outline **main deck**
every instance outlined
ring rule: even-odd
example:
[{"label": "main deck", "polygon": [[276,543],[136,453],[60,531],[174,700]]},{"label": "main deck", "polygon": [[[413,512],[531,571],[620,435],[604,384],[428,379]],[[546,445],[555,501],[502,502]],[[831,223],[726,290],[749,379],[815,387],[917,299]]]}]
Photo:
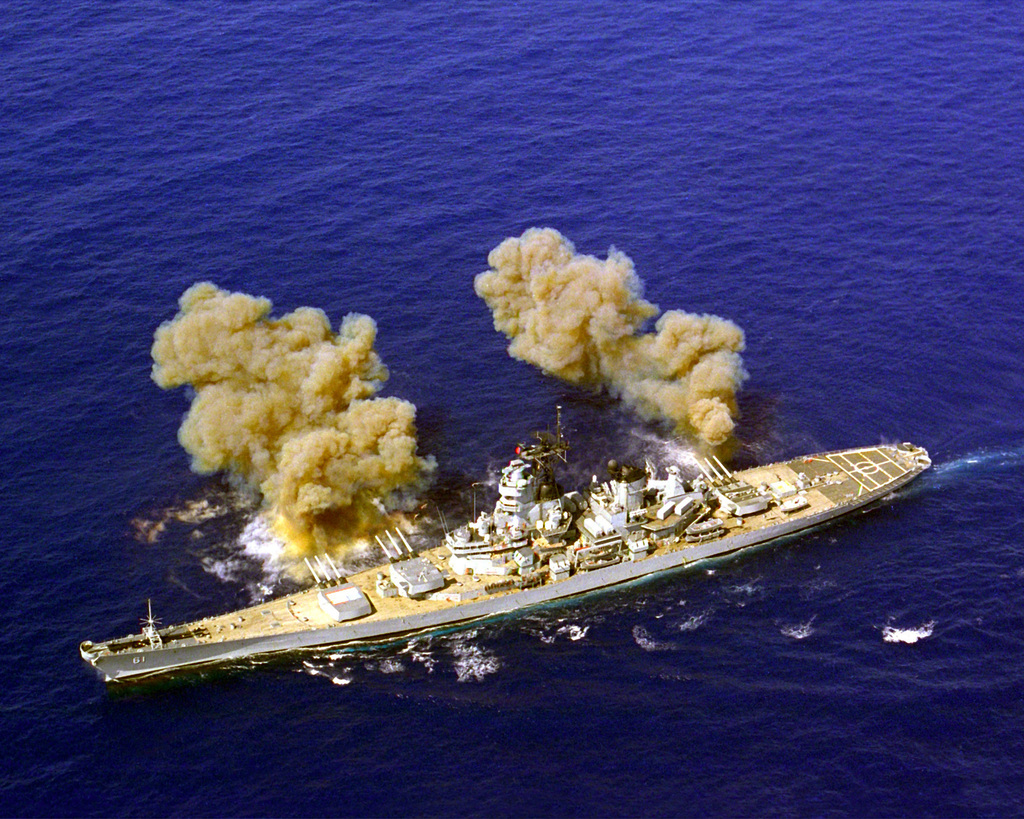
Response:
[{"label": "main deck", "polygon": [[[729,553],[812,527],[879,499],[919,475],[928,465],[927,453],[915,447],[886,445],[819,454],[732,473],[727,478],[776,498],[760,513],[737,515],[720,508],[712,515],[722,523],[721,534],[707,541],[694,543],[679,537],[651,541],[645,555],[619,564],[558,579],[541,572],[528,586],[512,578],[457,575],[449,568],[449,547],[441,544],[417,553],[436,567],[444,578],[444,588],[419,599],[378,594],[378,573],[388,570],[388,563],[351,574],[346,580],[358,587],[370,602],[371,612],[353,621],[339,623],[323,610],[315,587],[232,612],[161,630],[157,641],[142,634],[98,644],[83,643],[81,654],[110,680],[160,672],[223,660],[306,647],[390,639],[427,629],[445,626],[613,585],[662,570]],[[787,508],[786,498],[801,498],[799,507]],[[670,516],[658,520],[658,525],[671,526]],[[653,508],[646,513],[654,520]]]}]

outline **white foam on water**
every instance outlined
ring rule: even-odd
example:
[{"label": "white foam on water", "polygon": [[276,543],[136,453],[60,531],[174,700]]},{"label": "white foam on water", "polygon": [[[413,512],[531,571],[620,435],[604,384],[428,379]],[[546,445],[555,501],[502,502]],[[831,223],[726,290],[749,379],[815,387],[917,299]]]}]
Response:
[{"label": "white foam on water", "polygon": [[421,650],[415,650],[410,652],[410,656],[413,661],[421,664],[425,667],[428,673],[433,673],[437,663],[436,659],[432,655],[429,651]]},{"label": "white foam on water", "polygon": [[[542,631],[537,635],[542,643],[550,645],[554,643],[561,637],[565,637],[572,641],[577,641],[583,639],[589,630],[590,625],[581,625],[570,623],[559,626],[553,633],[546,633]],[[558,622],[565,623],[565,618],[560,618]]]},{"label": "white foam on water", "polygon": [[747,605],[762,593],[762,588],[755,580],[749,582],[726,587],[725,591],[732,597],[738,607],[742,608]]},{"label": "white foam on water", "polygon": [[811,599],[819,596],[830,590],[838,587],[837,582],[831,578],[823,577],[818,577],[802,585],[799,591],[800,597],[805,600]]},{"label": "white foam on water", "polygon": [[709,618],[711,614],[710,610],[692,615],[678,625],[678,630],[682,632],[691,632],[696,630],[702,626]]},{"label": "white foam on water", "polygon": [[460,640],[453,645],[452,649],[455,656],[454,666],[458,683],[480,682],[500,669],[501,664],[497,657],[474,644],[464,640]]},{"label": "white foam on water", "polygon": [[[250,596],[254,601],[266,599],[274,594],[278,583],[287,566],[284,557],[286,546],[272,531],[266,519],[258,514],[248,522],[232,547],[234,553],[224,557],[204,557],[201,562],[203,570],[227,583],[245,583]],[[253,564],[258,564],[263,576],[255,582],[252,578]]]},{"label": "white foam on water", "polygon": [[560,635],[565,635],[572,641],[577,641],[584,638],[589,630],[589,626],[581,626],[574,624],[570,624],[559,628],[556,633]]},{"label": "white foam on water", "polygon": [[750,581],[750,582],[727,587],[727,591],[733,594],[738,595],[752,596],[760,592],[761,587],[757,585],[757,581]]},{"label": "white foam on water", "polygon": [[437,665],[437,661],[430,649],[430,644],[428,640],[420,639],[414,639],[403,647],[400,653],[409,657],[412,662],[420,664],[424,666],[428,673],[432,673]]},{"label": "white foam on water", "polygon": [[405,671],[405,667],[403,663],[396,658],[386,658],[378,663],[378,669],[381,673],[390,674],[399,673]]},{"label": "white foam on water", "polygon": [[946,462],[935,464],[926,476],[925,481],[930,485],[942,487],[947,480],[954,480],[965,474],[970,474],[980,469],[989,468],[1018,468],[1024,465],[1024,447],[1017,448],[981,451],[967,454]]},{"label": "white foam on water", "polygon": [[242,554],[262,565],[264,576],[262,586],[272,587],[276,584],[286,567],[284,557],[287,546],[272,530],[268,520],[262,514],[256,514],[246,525],[238,539]]},{"label": "white foam on water", "polygon": [[649,457],[659,468],[674,465],[680,466],[684,472],[696,475],[701,474],[697,453],[684,438],[678,437],[667,439],[646,430],[638,429],[630,429],[629,436],[640,442],[639,447],[642,451],[644,456]]},{"label": "white foam on water", "polygon": [[929,621],[916,628],[897,628],[891,625],[887,625],[882,628],[882,634],[884,642],[893,643],[913,644],[930,637],[933,633],[935,621]]},{"label": "white foam on water", "polygon": [[676,647],[672,644],[655,639],[643,626],[638,625],[633,627],[632,634],[634,640],[639,647],[648,652],[669,651],[673,651]]},{"label": "white foam on water", "polygon": [[780,632],[785,636],[793,639],[800,640],[805,639],[814,633],[813,623],[816,618],[814,614],[807,622],[797,624],[780,626]]},{"label": "white foam on water", "polygon": [[350,676],[337,675],[317,666],[311,662],[304,660],[300,670],[307,675],[315,677],[323,677],[329,680],[332,684],[344,686],[350,684],[353,680]]},{"label": "white foam on water", "polygon": [[206,557],[201,560],[203,570],[224,582],[238,582],[243,578],[246,565],[243,561],[236,557],[230,557],[219,559]]},{"label": "white foam on water", "polygon": [[204,558],[202,562],[203,569],[224,581],[233,582],[241,580],[244,576],[246,568],[253,562],[260,564],[264,575],[262,581],[255,589],[269,593],[280,577],[286,566],[284,559],[286,545],[272,531],[268,522],[263,515],[257,514],[246,525],[236,541],[237,553],[224,558]]}]

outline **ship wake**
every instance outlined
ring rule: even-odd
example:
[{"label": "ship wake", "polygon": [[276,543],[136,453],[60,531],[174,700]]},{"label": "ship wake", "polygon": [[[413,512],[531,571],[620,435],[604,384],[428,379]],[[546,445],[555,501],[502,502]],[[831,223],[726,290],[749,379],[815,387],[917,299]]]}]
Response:
[{"label": "ship wake", "polygon": [[311,676],[324,678],[337,685],[347,685],[366,675],[383,675],[400,679],[413,679],[422,674],[454,677],[457,684],[480,683],[498,672],[502,667],[501,659],[497,654],[478,643],[479,629],[471,629],[463,633],[446,637],[429,637],[417,639],[399,649],[357,653],[338,651],[304,660],[297,671]]},{"label": "ship wake", "polygon": [[1015,448],[995,449],[985,449],[963,455],[946,462],[935,464],[921,483],[921,487],[940,488],[979,473],[1003,470],[1017,470],[1024,466],[1024,445]]}]

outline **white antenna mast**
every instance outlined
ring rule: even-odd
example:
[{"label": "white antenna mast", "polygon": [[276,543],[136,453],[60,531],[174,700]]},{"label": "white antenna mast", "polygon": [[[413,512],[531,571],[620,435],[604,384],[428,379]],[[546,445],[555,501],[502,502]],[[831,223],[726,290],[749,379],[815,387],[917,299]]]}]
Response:
[{"label": "white antenna mast", "polygon": [[435,508],[438,514],[438,517],[442,525],[443,530],[446,536],[450,534],[446,519],[444,514],[437,505],[435,502]]},{"label": "white antenna mast", "polygon": [[475,521],[477,520],[477,516],[476,497],[475,491],[478,486],[482,485],[481,482],[475,482],[471,484],[472,493],[473,509],[473,515],[472,520]]},{"label": "white antenna mast", "polygon": [[143,619],[143,635],[149,640],[151,648],[158,648],[162,647],[162,639],[158,631],[159,620],[153,617],[152,610],[151,599],[147,598],[147,617]]}]

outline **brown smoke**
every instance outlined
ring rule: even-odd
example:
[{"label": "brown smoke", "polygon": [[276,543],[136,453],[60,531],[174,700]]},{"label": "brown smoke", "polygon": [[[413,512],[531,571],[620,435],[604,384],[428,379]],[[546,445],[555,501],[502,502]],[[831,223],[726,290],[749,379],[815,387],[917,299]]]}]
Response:
[{"label": "brown smoke", "polygon": [[653,334],[641,332],[645,323],[659,314],[658,307],[642,299],[643,286],[628,256],[612,249],[606,260],[576,253],[573,244],[554,229],[532,229],[504,241],[488,255],[490,270],[475,277],[475,289],[493,311],[495,328],[510,338],[509,353],[571,383],[610,390],[647,417],[668,419],[712,445],[724,443],[735,428],[736,392],[746,376],[739,353],[744,347],[744,334],[736,324],[718,317],[670,311],[658,317]]},{"label": "brown smoke", "polygon": [[374,398],[389,374],[375,350],[376,324],[366,315],[348,314],[335,335],[325,314],[319,309],[301,308],[278,319],[269,318],[272,302],[240,293],[228,293],[207,282],[192,285],[180,298],[178,316],[158,327],[152,349],[154,381],[164,389],[190,385],[196,393],[178,436],[198,473],[229,471],[259,490],[288,530],[324,549],[333,538],[363,532],[381,523],[383,505],[397,489],[416,483],[431,464],[416,454],[415,406],[395,398]]}]

